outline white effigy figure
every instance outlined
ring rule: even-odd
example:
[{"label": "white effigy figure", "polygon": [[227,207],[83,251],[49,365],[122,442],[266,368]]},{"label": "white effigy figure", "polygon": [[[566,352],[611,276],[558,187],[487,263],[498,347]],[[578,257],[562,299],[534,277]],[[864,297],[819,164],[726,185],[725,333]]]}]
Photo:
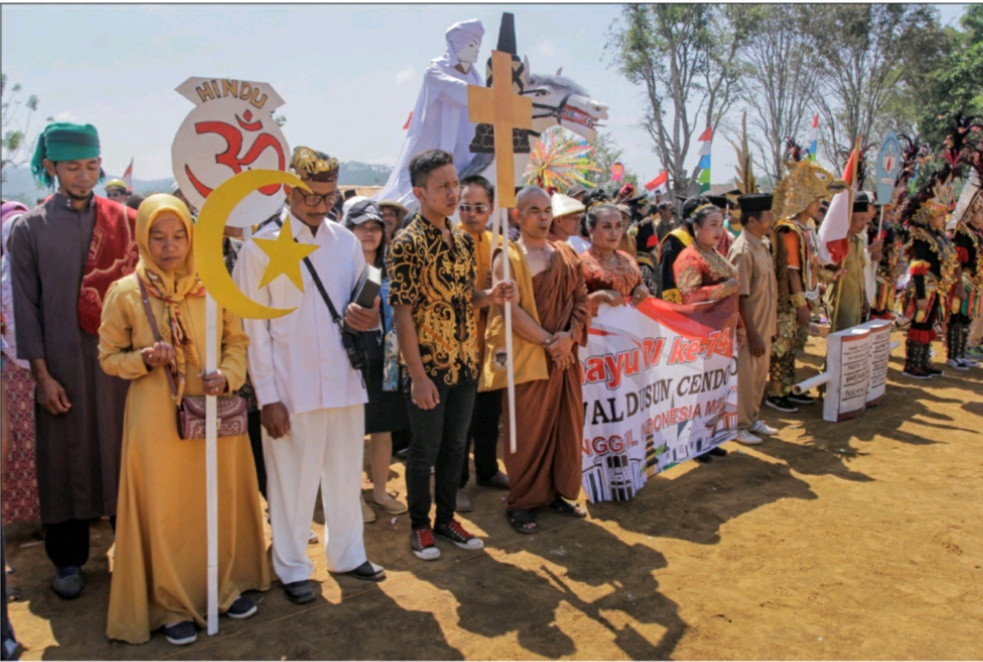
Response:
[{"label": "white effigy figure", "polygon": [[413,156],[428,149],[439,148],[452,153],[459,173],[474,156],[468,149],[476,126],[468,120],[468,85],[484,86],[484,78],[472,67],[477,60],[484,30],[481,20],[473,19],[456,23],[448,28],[445,34],[447,48],[443,55],[432,60],[426,70],[422,87],[412,114],[405,142],[394,169],[382,190],[374,198],[394,200],[412,210],[418,209],[418,204],[413,194],[407,165]]}]

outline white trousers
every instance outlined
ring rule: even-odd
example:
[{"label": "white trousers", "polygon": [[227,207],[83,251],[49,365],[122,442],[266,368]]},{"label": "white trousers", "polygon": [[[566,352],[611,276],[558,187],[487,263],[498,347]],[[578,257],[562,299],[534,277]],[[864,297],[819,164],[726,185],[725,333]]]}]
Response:
[{"label": "white trousers", "polygon": [[320,485],[325,519],[325,549],[328,571],[347,572],[367,561],[363,540],[363,523],[361,511],[361,486],[363,455],[364,420],[363,405],[322,409],[290,416],[291,434],[277,439],[270,438],[264,428],[262,440],[267,474],[267,490],[272,532],[272,558],[274,570],[284,584],[311,579],[314,565],[307,555],[308,538],[317,491]]}]

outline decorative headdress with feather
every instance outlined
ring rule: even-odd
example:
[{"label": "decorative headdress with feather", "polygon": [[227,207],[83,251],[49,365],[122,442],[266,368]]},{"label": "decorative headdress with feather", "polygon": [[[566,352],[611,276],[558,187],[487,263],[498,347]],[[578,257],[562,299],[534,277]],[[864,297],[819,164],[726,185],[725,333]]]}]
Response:
[{"label": "decorative headdress with feather", "polygon": [[940,155],[941,163],[923,182],[919,188],[905,201],[899,216],[901,220],[917,225],[927,225],[933,216],[952,211],[955,205],[951,187],[953,179],[960,176],[975,162],[974,149],[967,139],[971,131],[981,128],[977,118],[965,117],[960,114],[954,120],[954,125],[946,137],[944,146]]},{"label": "decorative headdress with feather", "polygon": [[[964,162],[968,162],[969,170],[966,183],[950,219],[950,227],[954,227],[965,221],[974,205],[980,205],[983,200],[983,133],[975,141],[975,146],[970,145],[965,150]],[[982,128],[978,125],[968,125],[969,131]]]}]

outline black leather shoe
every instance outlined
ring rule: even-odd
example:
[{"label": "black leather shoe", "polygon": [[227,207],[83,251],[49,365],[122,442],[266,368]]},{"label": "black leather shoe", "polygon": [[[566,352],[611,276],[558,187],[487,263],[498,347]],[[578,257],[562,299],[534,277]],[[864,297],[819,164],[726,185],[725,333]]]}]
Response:
[{"label": "black leather shoe", "polygon": [[352,570],[342,573],[334,573],[353,577],[354,578],[367,581],[382,581],[385,577],[385,569],[367,560],[364,563]]},{"label": "black leather shoe", "polygon": [[287,583],[283,585],[284,590],[287,597],[290,601],[296,604],[304,604],[312,601],[318,596],[309,580],[302,580],[295,582]]}]

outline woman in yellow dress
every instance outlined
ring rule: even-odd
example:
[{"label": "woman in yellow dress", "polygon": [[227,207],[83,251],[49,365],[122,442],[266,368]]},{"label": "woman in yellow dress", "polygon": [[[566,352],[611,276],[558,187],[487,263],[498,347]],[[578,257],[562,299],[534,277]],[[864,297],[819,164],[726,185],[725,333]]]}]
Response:
[{"label": "woman in yellow dress", "polygon": [[[160,194],[148,197],[139,207],[136,229],[140,260],[135,273],[116,281],[107,292],[100,329],[99,362],[108,374],[132,380],[126,401],[115,549],[106,636],[135,644],[147,642],[152,631],[162,627],[167,640],[176,645],[192,643],[197,637],[196,626],[206,625],[207,571],[205,455],[204,440],[181,440],[178,435],[175,402],[165,370],[171,370],[179,395],[218,395],[235,391],[245,382],[247,338],[238,319],[226,310],[218,314],[219,370],[204,374],[205,320],[204,290],[195,269],[192,219],[186,205],[172,195]],[[257,608],[242,592],[270,587],[257,479],[247,435],[218,439],[218,506],[219,611],[235,618],[249,618]],[[162,340],[157,342],[141,299],[140,281],[145,288]]]}]

